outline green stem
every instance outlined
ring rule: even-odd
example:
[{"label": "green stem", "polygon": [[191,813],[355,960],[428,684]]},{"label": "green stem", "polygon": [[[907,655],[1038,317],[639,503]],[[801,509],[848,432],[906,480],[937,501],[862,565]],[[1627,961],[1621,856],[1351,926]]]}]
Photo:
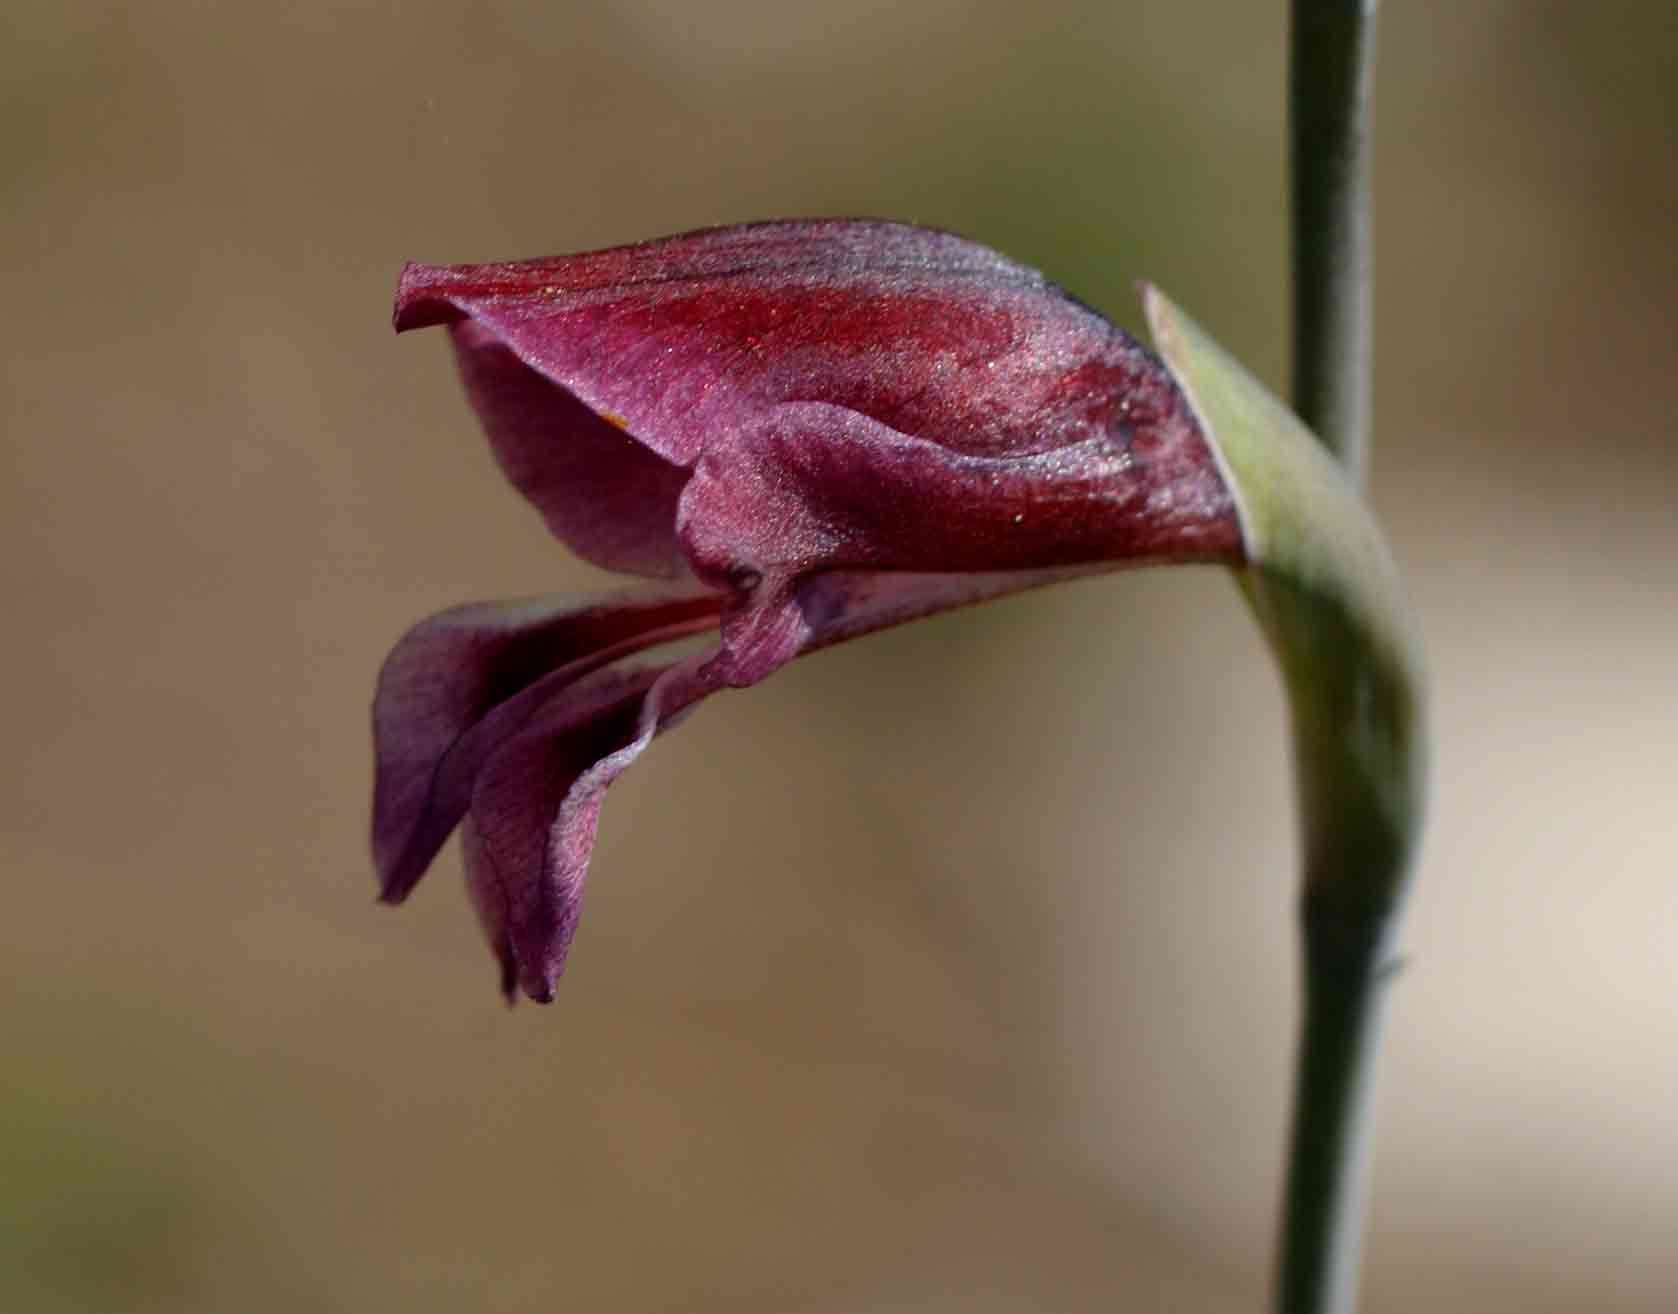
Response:
[{"label": "green stem", "polygon": [[1276,1294],[1276,1314],[1350,1314],[1356,1307],[1357,1272],[1366,1195],[1373,1062],[1377,1047],[1392,933],[1406,893],[1421,812],[1423,746],[1415,680],[1420,666],[1414,656],[1386,657],[1344,601],[1261,571],[1247,579],[1247,593],[1278,654],[1289,693],[1305,863],[1302,915],[1304,1007]]},{"label": "green stem", "polygon": [[[1326,865],[1310,861],[1302,917],[1304,1006],[1277,1287],[1277,1314],[1347,1314],[1355,1308],[1369,1149],[1371,1073],[1379,1043],[1392,901],[1337,898],[1345,889],[1401,883],[1405,862],[1393,872],[1360,870],[1373,853],[1336,852]],[[1370,109],[1374,64],[1375,0],[1292,0],[1290,68],[1294,330],[1293,407],[1360,487],[1366,477],[1370,436],[1372,356]]]},{"label": "green stem", "polygon": [[1373,908],[1344,911],[1308,894],[1303,906],[1305,1019],[1296,1077],[1296,1095],[1277,1302],[1278,1314],[1322,1314],[1355,1309],[1361,1240],[1361,1219],[1371,1140],[1370,1091],[1391,964],[1388,954],[1388,918]]},{"label": "green stem", "polygon": [[1356,485],[1363,482],[1368,456],[1371,401],[1371,258],[1370,107],[1374,64],[1376,0],[1292,0],[1290,66],[1293,293],[1293,405],[1306,424],[1339,457]]}]

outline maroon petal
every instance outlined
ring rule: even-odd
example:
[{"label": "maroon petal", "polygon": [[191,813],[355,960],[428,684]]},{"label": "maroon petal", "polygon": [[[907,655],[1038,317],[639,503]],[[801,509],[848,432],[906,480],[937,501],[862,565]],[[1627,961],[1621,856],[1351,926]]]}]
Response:
[{"label": "maroon petal", "polygon": [[1133,391],[1127,411],[1134,418],[1122,438],[1098,435],[1052,451],[991,458],[953,452],[847,409],[818,402],[779,405],[733,440],[704,453],[682,497],[678,530],[697,572],[721,586],[745,578],[788,579],[815,571],[868,569],[925,572],[995,572],[1162,559],[1237,560],[1242,540],[1234,505],[1186,403],[1164,374]]},{"label": "maroon petal", "polygon": [[1035,271],[953,235],[886,222],[810,221],[759,224],[700,232],[624,248],[515,264],[407,267],[400,282],[395,318],[398,330],[471,318],[531,367],[677,465],[686,465],[767,407],[787,401],[818,401],[853,410],[954,451],[996,456],[1053,450],[1122,428],[1120,409],[1138,371],[1159,368],[1140,347],[1094,312],[1066,296]]},{"label": "maroon petal", "polygon": [[792,597],[808,632],[802,651],[828,647],[890,627],[942,612],[1111,569],[1102,565],[1004,572],[933,574],[903,572],[839,571],[813,576],[801,582]]},{"label": "maroon petal", "polygon": [[655,737],[721,683],[713,655],[662,669],[604,672],[584,682],[562,703],[552,703],[494,752],[477,773],[465,835],[468,882],[475,902],[502,966],[504,991],[516,984],[538,1002],[551,1002],[576,930],[586,876],[606,790]]},{"label": "maroon petal", "polygon": [[[655,670],[607,671],[586,681],[563,703],[551,703],[519,733],[506,740],[475,775],[470,814],[463,831],[468,887],[502,967],[503,989],[509,994],[520,983],[533,998],[548,1002],[576,928],[588,853],[591,849],[604,785],[584,787],[587,805],[567,807],[568,797],[601,762],[636,741],[644,697],[660,672]],[[566,809],[567,825],[563,843],[555,819]]]},{"label": "maroon petal", "polygon": [[519,980],[518,967],[507,925],[507,901],[498,884],[496,871],[485,852],[483,838],[469,812],[460,823],[461,847],[469,894],[500,968],[500,989],[509,1005],[515,1002]]},{"label": "maroon petal", "polygon": [[[551,1002],[576,932],[600,815],[609,786],[638,758],[657,734],[677,724],[697,703],[721,687],[754,684],[800,653],[933,612],[1088,573],[1092,566],[982,574],[832,573],[804,579],[793,589],[740,602],[724,624],[724,643],[717,651],[661,670],[611,668],[582,679],[523,719],[516,731],[498,738],[484,760],[474,765],[470,812],[461,829],[468,885],[502,972],[502,990],[511,998],[517,989],[539,1002]],[[539,684],[502,708],[541,696]],[[499,708],[483,724],[502,718]]]},{"label": "maroon petal", "polygon": [[475,773],[490,752],[551,700],[565,701],[566,688],[606,664],[643,649],[714,626],[721,602],[715,595],[689,590],[575,602],[567,600],[468,605],[439,614],[416,626],[394,647],[381,672],[373,714],[376,758],[373,846],[384,899],[396,903],[413,888],[466,810]]},{"label": "maroon petal", "polygon": [[467,321],[453,326],[452,336],[463,381],[507,478],[541,511],[552,533],[579,555],[607,569],[671,579],[685,571],[674,533],[676,505],[688,471],[668,462],[524,364],[484,326]]}]

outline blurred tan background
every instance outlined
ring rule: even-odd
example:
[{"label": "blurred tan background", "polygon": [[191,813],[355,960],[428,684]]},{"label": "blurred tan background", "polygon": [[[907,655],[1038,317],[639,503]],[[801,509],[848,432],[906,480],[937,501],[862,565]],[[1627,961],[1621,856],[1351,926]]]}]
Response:
[{"label": "blurred tan background", "polygon": [[[496,476],[436,334],[395,340],[386,319],[399,263],[543,255],[757,216],[879,213],[955,228],[1036,264],[1134,327],[1133,280],[1157,280],[1273,381],[1284,374],[1283,4],[624,0],[609,4],[108,4],[13,0],[0,20],[4,418],[0,553],[7,602],[0,840],[0,1306],[9,1311],[726,1311],[756,1314],[1263,1309],[1293,1031],[1292,842],[1277,681],[1225,577],[1181,570],[1100,580],[945,618],[830,653],[713,705],[648,755],[609,803],[581,939],[557,1006],[503,1009],[450,852],[406,910],[376,908],[365,846],[368,693],[387,644],[419,615],[463,600],[597,585]],[[1437,804],[1385,1061],[1366,1311],[1657,1312],[1678,1301],[1678,689],[1678,444],[1674,444],[1678,35],[1665,3],[1388,3],[1379,84],[1379,504],[1420,603],[1437,673]]]}]

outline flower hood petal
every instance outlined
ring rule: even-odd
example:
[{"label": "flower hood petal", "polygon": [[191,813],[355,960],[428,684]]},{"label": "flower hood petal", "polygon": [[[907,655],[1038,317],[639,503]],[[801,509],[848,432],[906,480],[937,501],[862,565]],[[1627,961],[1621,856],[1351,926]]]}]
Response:
[{"label": "flower hood petal", "polygon": [[485,325],[466,320],[450,327],[462,380],[507,479],[539,509],[552,533],[577,554],[606,569],[669,579],[686,573],[675,535],[676,505],[688,474],[581,403],[575,396],[528,367]]},{"label": "flower hood petal", "polygon": [[955,235],[886,222],[825,220],[765,223],[711,230],[603,251],[518,263],[407,267],[401,276],[394,318],[398,330],[474,320],[541,376],[577,395],[594,413],[614,419],[671,463],[685,466],[740,425],[741,418],[784,401],[817,401],[850,409],[954,451],[995,456],[1054,450],[1121,427],[1121,405],[1139,371],[1158,371],[1154,357],[1100,315],[1060,291],[1038,272]]}]

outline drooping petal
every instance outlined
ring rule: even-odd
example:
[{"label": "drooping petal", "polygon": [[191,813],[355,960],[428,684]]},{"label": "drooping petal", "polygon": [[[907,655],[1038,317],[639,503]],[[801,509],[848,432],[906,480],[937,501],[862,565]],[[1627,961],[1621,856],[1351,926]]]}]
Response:
[{"label": "drooping petal", "polygon": [[629,654],[715,625],[721,601],[713,594],[691,589],[592,600],[558,599],[468,605],[439,614],[411,629],[390,652],[380,676],[373,712],[376,763],[372,846],[385,900],[400,901],[413,888],[464,813],[478,766],[500,742],[520,729],[540,707],[565,699],[565,689],[590,673]]},{"label": "drooping petal", "polygon": [[713,654],[662,668],[605,671],[584,681],[565,702],[553,702],[492,754],[477,773],[465,832],[468,882],[485,928],[502,964],[504,990],[516,985],[537,1002],[551,1001],[575,933],[601,809],[608,788],[657,735],[725,681]]},{"label": "drooping petal", "polygon": [[[661,732],[679,723],[700,701],[723,687],[754,684],[799,654],[928,614],[1109,568],[1076,566],[1031,571],[929,574],[871,571],[825,573],[799,581],[795,588],[739,605],[724,622],[724,642],[718,650],[659,670],[613,668],[585,677],[523,718],[515,732],[497,737],[486,757],[472,767],[471,805],[462,830],[468,886],[501,968],[503,993],[521,991],[538,1002],[551,1002],[579,923],[582,899],[603,803],[609,788]],[[484,718],[487,727],[507,709],[542,697],[539,683]]]},{"label": "drooping petal", "polygon": [[395,319],[398,329],[473,319],[540,375],[573,393],[598,414],[620,419],[634,436],[674,464],[687,465],[767,407],[796,400],[844,407],[952,451],[994,457],[1057,450],[1124,429],[1123,401],[1158,363],[1128,336],[1027,267],[951,234],[878,221],[808,221],[759,224],[700,232],[629,247],[523,263],[406,268],[399,288]]},{"label": "drooping petal", "polygon": [[579,555],[604,568],[673,579],[686,569],[674,534],[676,505],[688,471],[667,461],[526,365],[485,326],[468,321],[453,325],[451,333],[466,390],[508,479],[539,509],[552,533]]},{"label": "drooping petal", "polygon": [[510,997],[515,984],[543,1003],[549,1000],[574,933],[604,785],[584,788],[588,805],[571,804],[563,834],[557,820],[581,782],[605,760],[637,741],[644,696],[661,672],[608,670],[584,681],[567,700],[550,703],[518,733],[505,740],[474,775],[470,814],[462,828],[468,888],[502,967],[503,989]]},{"label": "drooping petal", "polygon": [[469,812],[460,823],[461,848],[468,892],[500,969],[499,987],[509,1005],[515,1001],[519,984],[518,966],[507,925],[506,900],[496,879],[497,874],[485,852],[482,836]]}]

